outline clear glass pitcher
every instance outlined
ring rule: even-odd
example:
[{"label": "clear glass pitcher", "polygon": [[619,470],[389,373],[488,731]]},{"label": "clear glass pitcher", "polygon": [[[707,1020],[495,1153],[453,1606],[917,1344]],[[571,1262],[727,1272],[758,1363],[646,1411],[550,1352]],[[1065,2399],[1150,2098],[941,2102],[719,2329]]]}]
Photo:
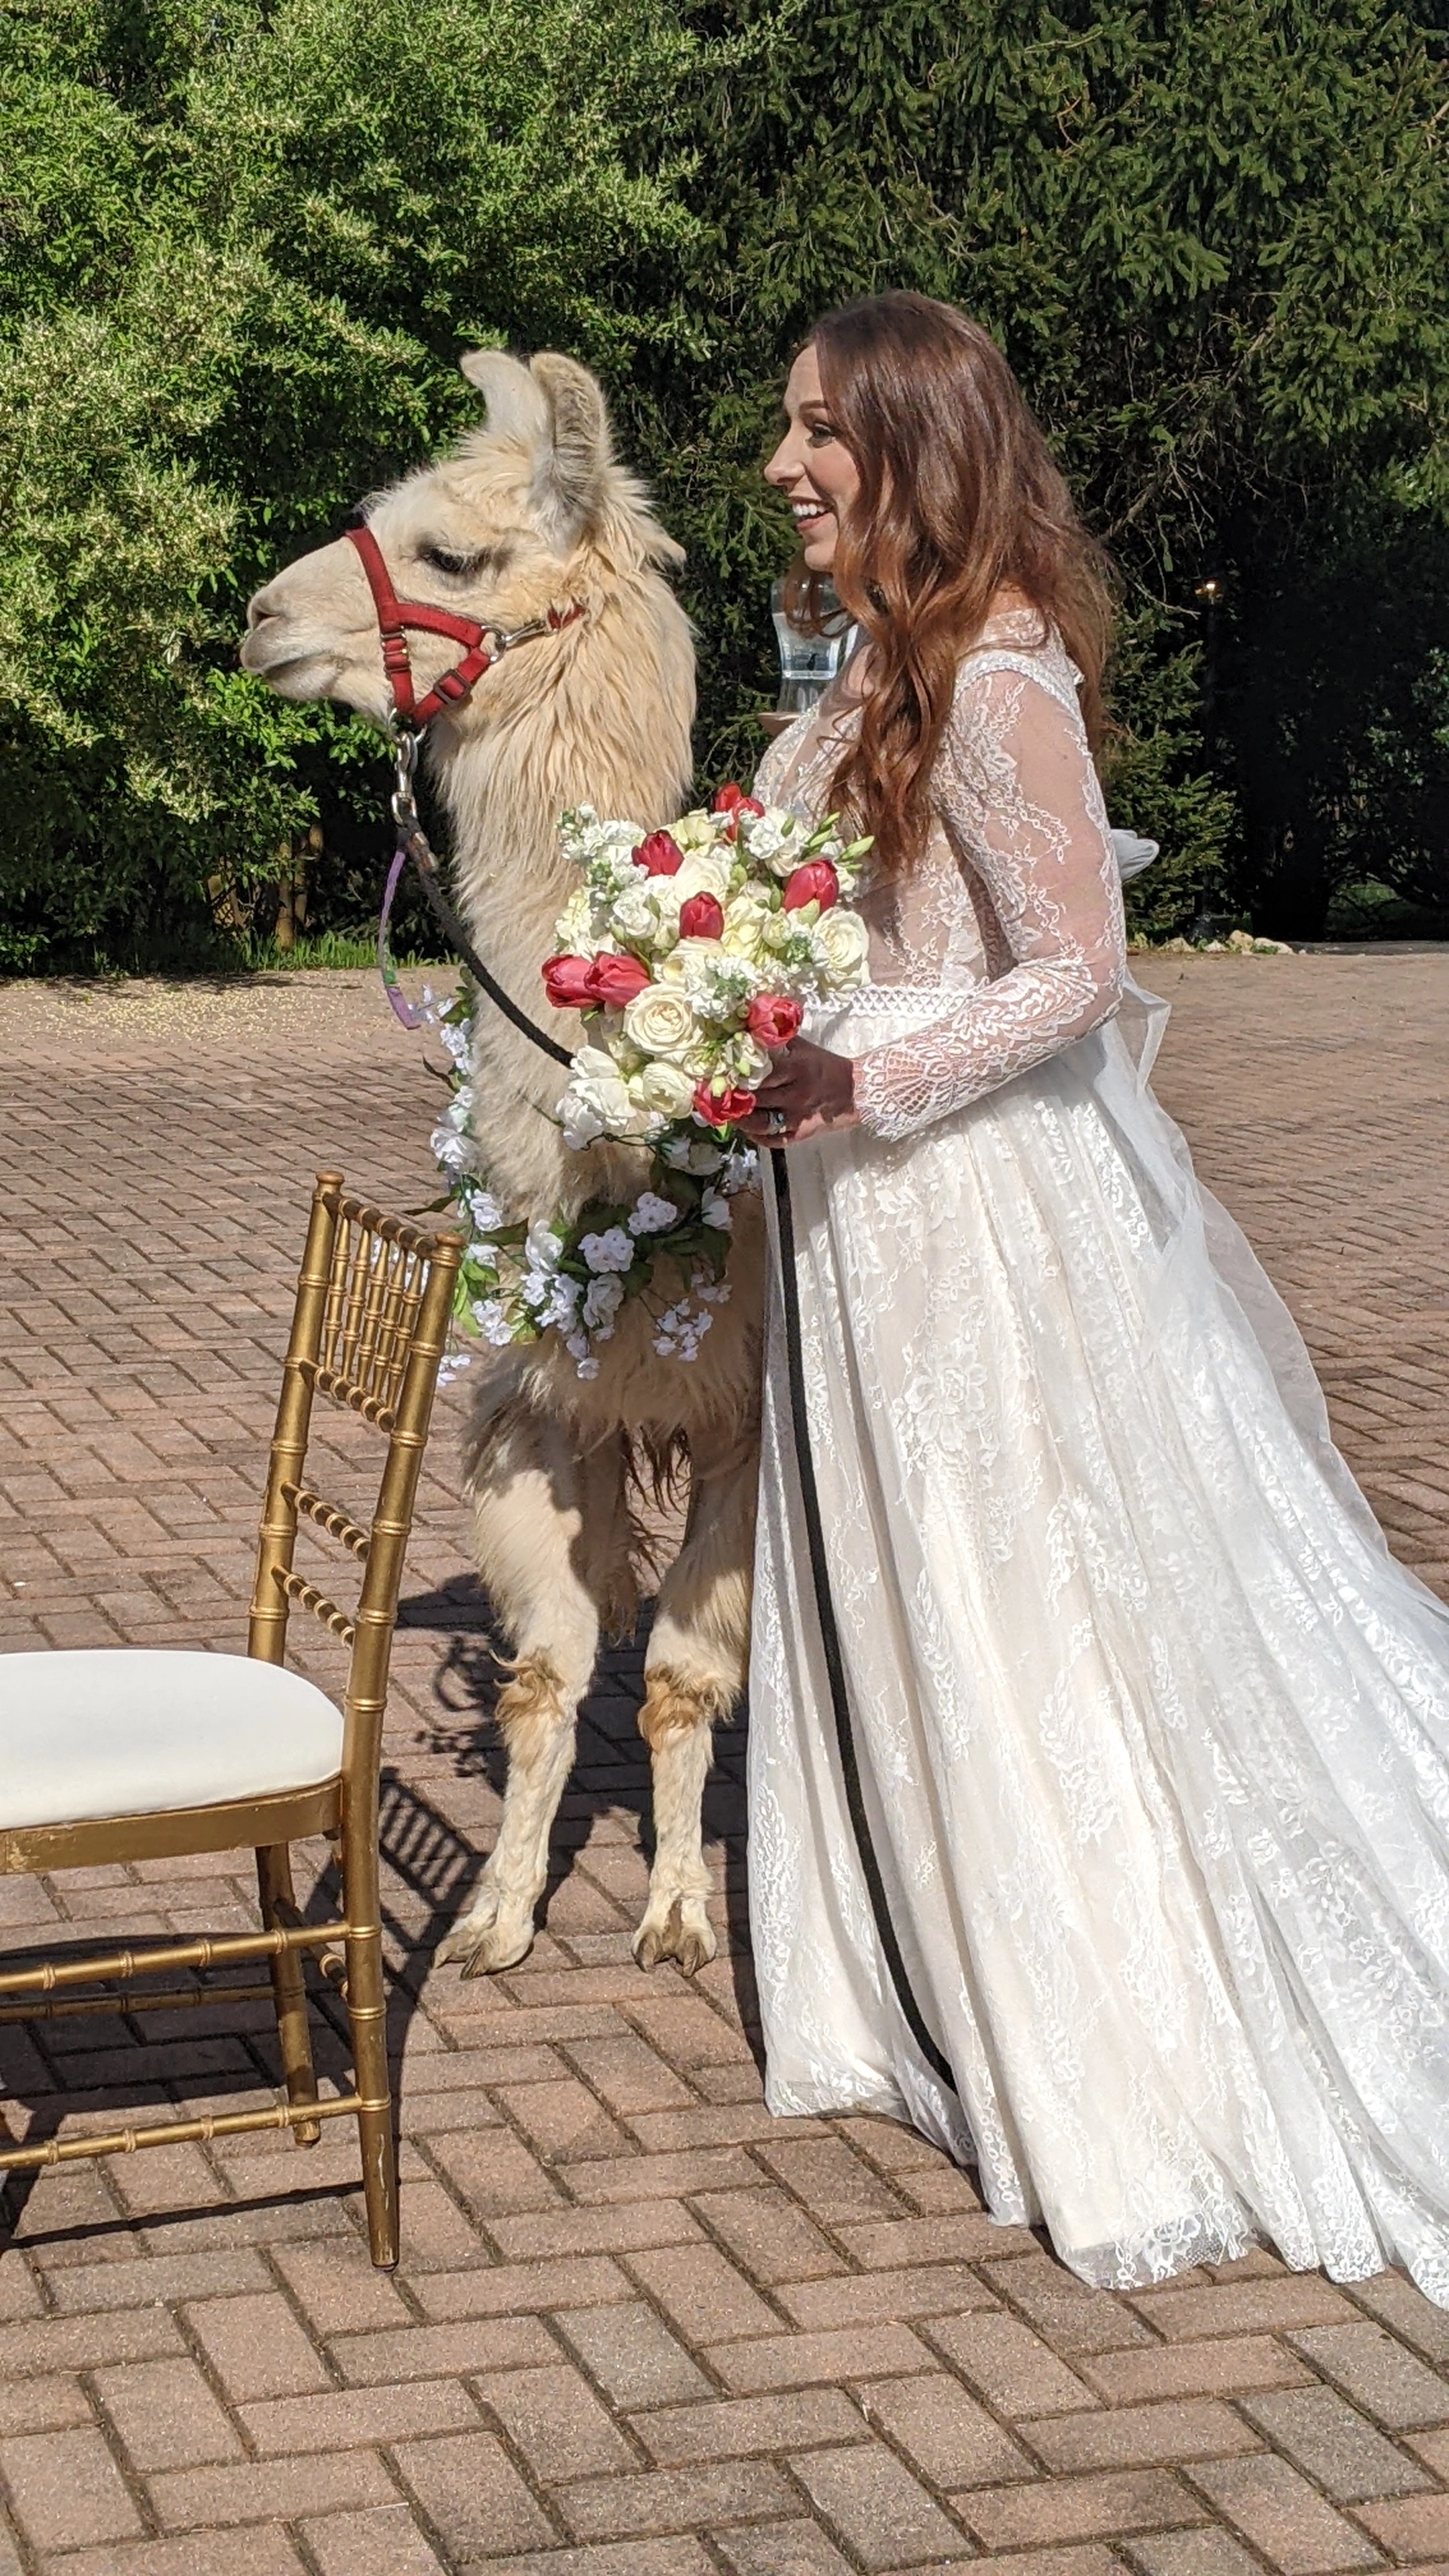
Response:
[{"label": "clear glass pitcher", "polygon": [[771,588],[771,610],[781,666],[781,685],[776,712],[792,718],[811,709],[857,647],[860,631],[837,601],[833,590],[826,585],[823,602],[829,623],[823,634],[806,634],[790,622],[784,611],[784,580],[777,580]]}]

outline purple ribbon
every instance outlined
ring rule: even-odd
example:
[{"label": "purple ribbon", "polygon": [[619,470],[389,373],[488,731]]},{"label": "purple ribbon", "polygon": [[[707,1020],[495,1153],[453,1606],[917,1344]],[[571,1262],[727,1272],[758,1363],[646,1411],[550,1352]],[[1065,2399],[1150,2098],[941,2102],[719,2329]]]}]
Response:
[{"label": "purple ribbon", "polygon": [[389,1004],[401,1025],[413,1031],[423,1024],[421,1017],[401,991],[388,943],[388,930],[392,906],[407,858],[406,850],[400,846],[394,856],[386,882],[377,936],[377,964]]}]

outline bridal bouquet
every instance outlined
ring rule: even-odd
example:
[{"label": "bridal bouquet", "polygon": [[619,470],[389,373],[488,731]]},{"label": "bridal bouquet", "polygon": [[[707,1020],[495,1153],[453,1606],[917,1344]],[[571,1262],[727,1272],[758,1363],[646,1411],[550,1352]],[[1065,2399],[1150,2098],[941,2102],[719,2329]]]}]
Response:
[{"label": "bridal bouquet", "polygon": [[798,1033],[806,1004],[842,996],[865,977],[867,938],[863,922],[847,907],[868,842],[841,843],[832,818],[815,827],[727,786],[709,811],[694,810],[669,829],[646,834],[629,822],[602,822],[588,806],[563,817],[559,837],[584,878],[556,926],[561,950],[542,969],[550,1002],[591,1014],[590,1041],[577,1051],[561,1111],[567,1143],[580,1148],[602,1137],[654,1145],[685,1122],[720,1133],[748,1117],[772,1056]]},{"label": "bridal bouquet", "polygon": [[592,1200],[576,1212],[510,1223],[479,1164],[471,1120],[472,993],[466,988],[441,1016],[452,1064],[452,1100],[432,1142],[470,1237],[460,1272],[456,1321],[494,1345],[534,1341],[557,1330],[581,1377],[593,1377],[626,1297],[645,1300],[659,1353],[691,1361],[730,1287],[724,1275],[735,1195],[756,1177],[756,1154],[739,1130],[772,1057],[798,1033],[806,1005],[842,996],[865,979],[868,934],[850,904],[868,841],[842,842],[832,817],[814,827],[726,786],[712,804],[653,834],[582,807],[560,819],[560,843],[582,876],[555,929],[560,949],[542,968],[549,1001],[586,1014],[587,1040],[576,1052],[558,1115],[566,1143],[579,1151],[603,1138],[642,1147],[649,1155],[647,1184],[628,1202]]}]

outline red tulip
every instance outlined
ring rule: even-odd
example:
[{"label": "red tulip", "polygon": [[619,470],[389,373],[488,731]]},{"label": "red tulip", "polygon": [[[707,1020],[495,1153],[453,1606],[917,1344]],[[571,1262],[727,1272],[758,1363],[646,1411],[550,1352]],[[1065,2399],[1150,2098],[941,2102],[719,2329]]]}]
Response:
[{"label": "red tulip", "polygon": [[714,813],[731,817],[736,835],[741,816],[759,817],[765,809],[759,802],[745,793],[736,783],[730,782],[720,789],[714,797],[712,808]]},{"label": "red tulip", "polygon": [[812,901],[817,902],[822,912],[835,905],[839,896],[839,883],[835,867],[829,861],[813,860],[795,869],[784,886],[782,904],[784,910],[793,911]]},{"label": "red tulip", "polygon": [[755,1093],[745,1088],[728,1088],[719,1093],[713,1092],[707,1080],[701,1080],[696,1086],[693,1105],[695,1115],[712,1126],[719,1128],[746,1119],[755,1108]]},{"label": "red tulip", "polygon": [[594,961],[573,955],[561,954],[545,961],[542,972],[548,1000],[557,1009],[586,1009],[598,998],[593,989]]},{"label": "red tulip", "polygon": [[633,852],[634,863],[650,875],[673,875],[682,864],[683,853],[671,834],[663,829],[649,834]]},{"label": "red tulip", "polygon": [[622,1009],[641,991],[648,987],[652,979],[647,969],[632,955],[601,952],[593,960],[590,972],[590,997],[605,1006]]},{"label": "red tulip", "polygon": [[772,1050],[782,1049],[792,1041],[801,1026],[803,1014],[800,1004],[789,997],[760,995],[750,1003],[746,1024],[749,1034],[761,1045]]},{"label": "red tulip", "polygon": [[722,906],[715,897],[707,893],[700,893],[686,900],[680,909],[679,928],[681,937],[717,939],[723,934],[725,918]]}]

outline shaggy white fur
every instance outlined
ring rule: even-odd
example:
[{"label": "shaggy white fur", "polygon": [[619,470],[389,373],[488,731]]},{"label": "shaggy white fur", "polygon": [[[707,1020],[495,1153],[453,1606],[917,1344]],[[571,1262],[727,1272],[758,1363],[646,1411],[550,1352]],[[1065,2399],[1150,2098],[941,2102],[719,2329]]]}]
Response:
[{"label": "shaggy white fur", "polygon": [[[689,1454],[691,1500],[682,1548],[660,1584],[639,1723],[652,1760],[656,1844],[648,1904],[633,1945],[644,1965],[669,1955],[690,1971],[715,1955],[699,1817],[713,1722],[727,1715],[745,1680],[756,1481],[762,1233],[758,1202],[750,1192],[736,1200],[731,1296],[690,1366],[655,1354],[651,1318],[630,1300],[588,1383],[551,1336],[478,1363],[469,1459],[477,1564],[513,1652],[496,1711],[510,1757],[502,1825],[473,1906],[440,1947],[470,1974],[515,1964],[531,1946],[552,1824],[573,1759],[577,1707],[593,1673],[601,1632],[628,1628],[637,1605],[642,1546],[630,1486],[633,1457]],[[478,949],[527,1011],[572,1047],[578,1019],[547,1010],[538,973],[573,876],[555,846],[556,816],[583,801],[653,829],[679,813],[689,777],[694,684],[692,634],[662,572],[682,559],[635,480],[616,464],[603,396],[591,374],[563,356],[540,353],[527,365],[492,350],[463,361],[487,403],[487,426],[374,500],[368,518],[398,592],[507,628],[578,601],[580,620],[503,658],[461,709],[429,728],[429,769],[451,820],[454,884]],[[493,1187],[515,1218],[638,1193],[646,1160],[630,1148],[565,1149],[554,1116],[561,1075],[496,1013],[483,1008],[475,1041],[475,1120]],[[330,695],[382,722],[390,704],[370,594],[355,549],[342,539],[298,560],[252,600],[243,662],[292,700]],[[420,696],[457,655],[444,638],[409,637]]]}]

